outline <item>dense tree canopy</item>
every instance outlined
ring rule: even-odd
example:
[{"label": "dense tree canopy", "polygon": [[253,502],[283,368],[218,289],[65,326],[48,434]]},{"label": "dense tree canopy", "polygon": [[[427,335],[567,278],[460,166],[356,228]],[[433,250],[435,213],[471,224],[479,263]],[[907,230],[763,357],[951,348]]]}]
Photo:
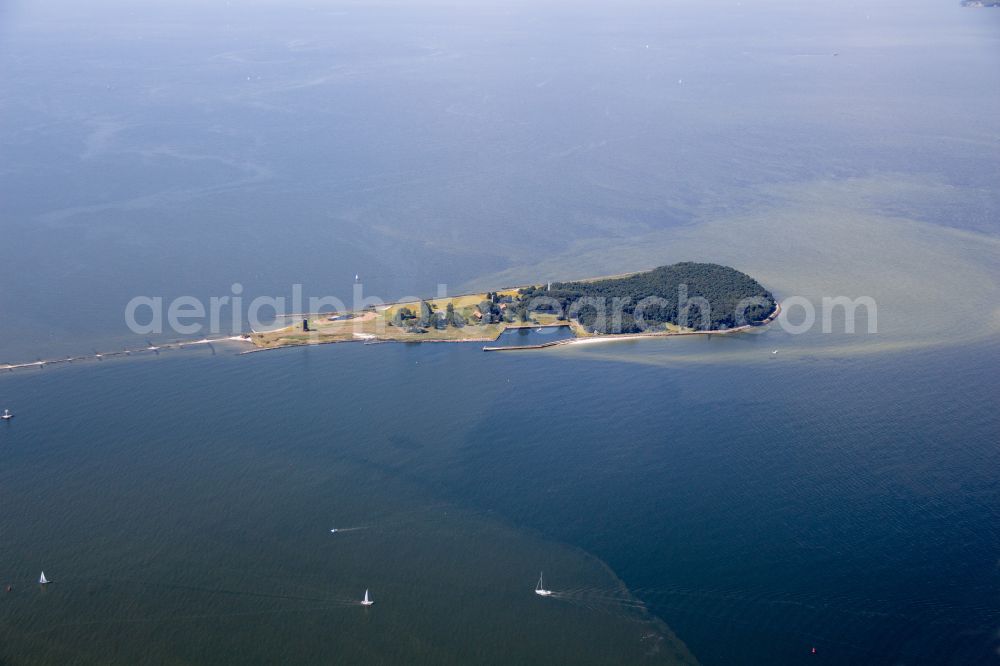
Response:
[{"label": "dense tree canopy", "polygon": [[520,290],[519,309],[554,311],[577,320],[587,328],[600,333],[625,333],[636,332],[667,323],[703,330],[718,330],[761,321],[773,312],[775,305],[773,295],[753,278],[732,268],[715,264],[683,262],[624,277],[575,282],[554,283],[549,287],[531,287]]}]

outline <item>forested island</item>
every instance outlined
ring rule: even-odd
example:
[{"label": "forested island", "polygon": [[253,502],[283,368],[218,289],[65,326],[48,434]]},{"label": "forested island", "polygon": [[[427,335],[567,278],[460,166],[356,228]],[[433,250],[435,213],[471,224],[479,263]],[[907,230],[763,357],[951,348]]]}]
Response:
[{"label": "forested island", "polygon": [[708,263],[683,262],[637,273],[567,282],[555,282],[456,296],[369,307],[359,312],[311,314],[284,328],[250,334],[249,341],[262,348],[359,340],[368,342],[409,341],[493,341],[507,328],[562,326],[571,330],[575,338],[612,337],[618,335],[674,335],[739,331],[771,320],[779,310],[773,295],[755,279],[731,267]]},{"label": "forested island", "polygon": [[[683,262],[621,277],[550,284],[545,287],[529,287],[520,290],[521,299],[531,303],[532,298],[547,297],[558,301],[557,311],[572,313],[574,304],[578,304],[575,319],[589,331],[603,334],[638,333],[660,325],[674,325],[693,330],[723,330],[762,321],[775,310],[775,302],[772,294],[750,276],[729,267],[708,263]],[[620,322],[610,316],[601,316],[602,304],[606,312],[621,312]],[[638,308],[642,321],[635,321]],[[615,308],[615,299],[619,299],[620,308]]]}]

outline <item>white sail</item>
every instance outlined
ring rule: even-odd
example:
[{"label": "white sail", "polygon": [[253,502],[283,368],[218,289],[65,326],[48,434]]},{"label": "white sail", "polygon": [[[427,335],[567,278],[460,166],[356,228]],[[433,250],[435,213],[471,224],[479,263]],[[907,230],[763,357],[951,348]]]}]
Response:
[{"label": "white sail", "polygon": [[535,593],[540,596],[549,596],[553,593],[551,591],[544,588],[543,578],[543,574],[541,572],[540,577],[535,589]]},{"label": "white sail", "polygon": [[39,584],[40,584],[44,585],[49,583],[49,581],[46,577],[43,570],[40,575]]},{"label": "white sail", "polygon": [[370,596],[369,591],[370,590],[366,589],[363,601],[362,600],[362,605],[368,606],[373,605],[373,601]]}]

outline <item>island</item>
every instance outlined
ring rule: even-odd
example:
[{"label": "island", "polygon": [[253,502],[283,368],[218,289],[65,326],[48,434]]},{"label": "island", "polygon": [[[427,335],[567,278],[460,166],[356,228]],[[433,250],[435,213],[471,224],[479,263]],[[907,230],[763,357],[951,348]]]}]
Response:
[{"label": "island", "polygon": [[[506,329],[564,327],[573,335],[556,341],[519,347],[538,348],[584,340],[632,338],[642,336],[696,335],[734,333],[771,322],[780,310],[772,294],[755,279],[731,267],[708,263],[683,262],[634,273],[573,281],[538,284],[440,298],[416,300],[368,307],[360,311],[313,313],[298,317],[292,325],[246,335],[257,351],[291,346],[345,342],[494,342]],[[513,347],[485,347],[486,351],[508,350]]]}]

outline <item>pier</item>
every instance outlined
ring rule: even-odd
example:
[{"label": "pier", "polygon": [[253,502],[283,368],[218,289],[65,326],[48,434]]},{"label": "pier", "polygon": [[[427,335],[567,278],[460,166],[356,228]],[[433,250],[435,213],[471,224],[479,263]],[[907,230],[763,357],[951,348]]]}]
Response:
[{"label": "pier", "polygon": [[579,338],[566,338],[564,339],[535,344],[525,345],[493,346],[485,346],[481,349],[485,352],[524,350],[539,349],[572,343]]},{"label": "pier", "polygon": [[60,365],[88,361],[101,361],[111,358],[153,353],[157,355],[160,351],[173,350],[178,350],[196,346],[205,345],[212,349],[212,343],[233,342],[251,342],[242,336],[225,337],[187,341],[180,341],[129,349],[130,348],[109,352],[96,352],[89,354],[50,359],[41,359],[31,362],[12,364],[0,364],[0,371],[10,372],[32,368],[43,369],[48,366]]}]

